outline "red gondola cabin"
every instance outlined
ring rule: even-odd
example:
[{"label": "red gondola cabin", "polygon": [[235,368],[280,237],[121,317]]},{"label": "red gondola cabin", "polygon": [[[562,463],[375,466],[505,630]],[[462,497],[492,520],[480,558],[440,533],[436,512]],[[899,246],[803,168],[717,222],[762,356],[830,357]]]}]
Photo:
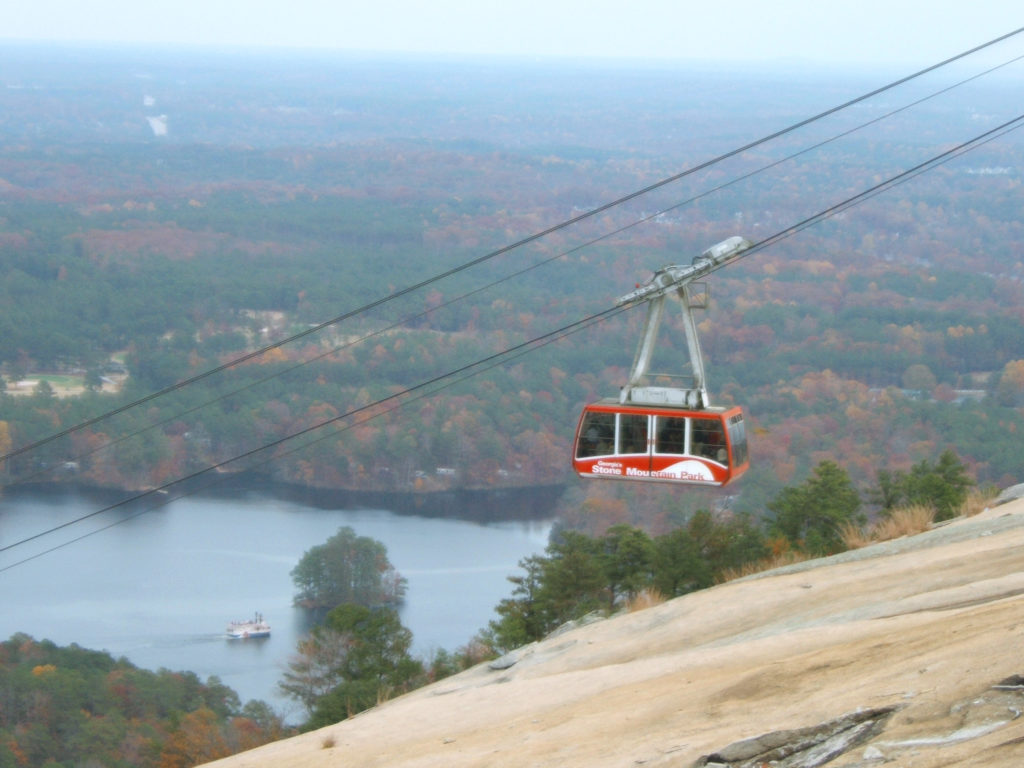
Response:
[{"label": "red gondola cabin", "polygon": [[624,404],[610,398],[586,406],[577,429],[573,462],[575,471],[582,476],[714,486],[724,486],[744,473],[749,465],[744,417],[741,407],[692,409],[658,405]]}]

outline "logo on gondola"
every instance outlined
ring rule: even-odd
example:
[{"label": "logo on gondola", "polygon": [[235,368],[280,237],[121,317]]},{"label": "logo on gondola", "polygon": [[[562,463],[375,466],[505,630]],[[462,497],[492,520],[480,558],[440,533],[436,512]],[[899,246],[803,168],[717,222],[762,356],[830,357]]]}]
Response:
[{"label": "logo on gondola", "polygon": [[657,474],[660,476],[669,476],[674,478],[704,481],[714,481],[714,476],[709,467],[700,461],[689,459],[671,465],[661,470]]},{"label": "logo on gondola", "polygon": [[691,459],[687,459],[668,466],[660,470],[648,472],[631,468],[627,470],[627,475],[700,482],[714,482],[715,478],[710,469],[704,463]]},{"label": "logo on gondola", "polygon": [[597,462],[592,466],[590,471],[595,474],[623,475],[621,462],[613,462],[601,460]]}]

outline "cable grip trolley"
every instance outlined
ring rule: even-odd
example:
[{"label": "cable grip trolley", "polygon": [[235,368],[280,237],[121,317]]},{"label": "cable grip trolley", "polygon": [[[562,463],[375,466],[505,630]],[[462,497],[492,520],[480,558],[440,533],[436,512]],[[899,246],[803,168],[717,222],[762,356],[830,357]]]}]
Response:
[{"label": "cable grip trolley", "polygon": [[[749,465],[744,417],[741,407],[722,408],[710,405],[694,310],[707,308],[709,295],[706,283],[696,281],[739,257],[752,243],[736,235],[712,246],[686,266],[673,265],[660,268],[648,282],[616,300],[617,306],[625,307],[647,302],[647,316],[628,379],[617,398],[606,398],[585,407],[577,428],[573,461],[574,470],[582,476],[714,486],[723,486],[742,475]],[[682,321],[689,357],[689,375],[650,373],[650,368],[667,298],[681,303]],[[680,386],[656,386],[648,383],[652,377],[680,380]]]}]

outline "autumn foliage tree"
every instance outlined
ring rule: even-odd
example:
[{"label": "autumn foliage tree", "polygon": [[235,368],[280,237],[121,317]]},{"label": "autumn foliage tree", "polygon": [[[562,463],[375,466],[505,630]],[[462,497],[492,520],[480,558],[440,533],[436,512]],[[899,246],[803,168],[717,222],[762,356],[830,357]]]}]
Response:
[{"label": "autumn foliage tree", "polygon": [[1007,406],[1018,406],[1024,403],[1024,360],[1014,360],[1007,363],[1000,375],[996,389],[996,396],[1000,404]]}]

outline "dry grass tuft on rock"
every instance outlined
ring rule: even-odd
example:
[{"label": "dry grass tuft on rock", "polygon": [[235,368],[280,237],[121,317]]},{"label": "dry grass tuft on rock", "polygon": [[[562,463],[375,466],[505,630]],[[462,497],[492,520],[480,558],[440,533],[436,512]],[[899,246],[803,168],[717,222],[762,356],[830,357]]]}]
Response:
[{"label": "dry grass tuft on rock", "polygon": [[[868,528],[850,524],[845,525],[842,530],[842,539],[847,549],[857,549],[876,543],[913,535],[927,531],[933,526],[936,514],[934,509],[926,505],[916,504],[897,509]],[[990,506],[995,494],[992,490],[974,488],[969,491],[967,498],[960,509],[959,516],[964,518],[976,516]]]},{"label": "dry grass tuft on rock", "polygon": [[631,613],[644,610],[662,604],[666,602],[666,598],[661,592],[654,588],[648,588],[643,590],[626,602],[626,612]]},{"label": "dry grass tuft on rock", "polygon": [[889,516],[879,520],[867,530],[855,525],[844,526],[842,533],[843,542],[848,549],[856,549],[873,544],[923,532],[931,528],[935,515],[934,509],[924,505],[912,505],[892,511]]},{"label": "dry grass tuft on rock", "polygon": [[716,583],[724,583],[748,576],[801,562],[813,559],[811,555],[791,549],[787,550],[755,562],[747,563],[739,567],[726,569],[722,571],[716,579]]}]

